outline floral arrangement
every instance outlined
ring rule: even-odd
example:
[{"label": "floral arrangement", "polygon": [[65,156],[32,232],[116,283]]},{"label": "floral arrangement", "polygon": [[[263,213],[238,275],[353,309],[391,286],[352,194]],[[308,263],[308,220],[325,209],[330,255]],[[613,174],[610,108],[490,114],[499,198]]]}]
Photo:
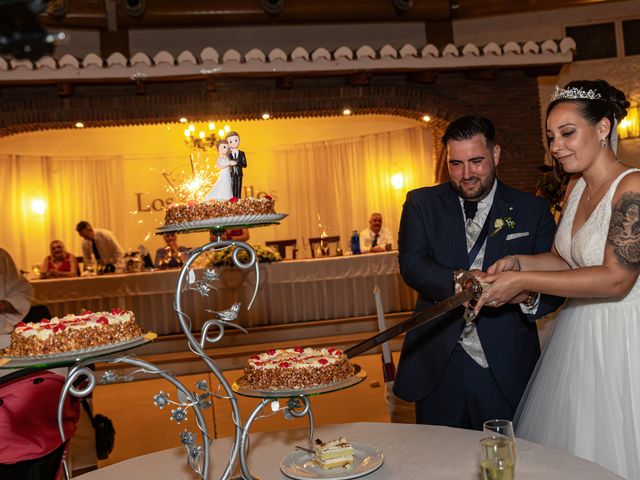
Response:
[{"label": "floral arrangement", "polygon": [[[261,245],[252,245],[256,255],[258,262],[268,262],[268,263],[281,261],[282,259],[279,253],[271,249]],[[218,266],[233,265],[233,260],[232,258],[233,252],[237,247],[234,246],[229,248],[215,252],[210,261],[210,266]],[[241,262],[248,262],[249,258],[249,254],[245,250],[241,250],[238,257]]]},{"label": "floral arrangement", "polygon": [[562,209],[562,205],[567,186],[570,179],[570,175],[564,172],[561,168],[556,171],[551,167],[547,166],[540,167],[543,173],[537,181],[536,188],[537,188],[536,195],[544,198],[548,200],[550,204],[552,214],[557,215]]}]

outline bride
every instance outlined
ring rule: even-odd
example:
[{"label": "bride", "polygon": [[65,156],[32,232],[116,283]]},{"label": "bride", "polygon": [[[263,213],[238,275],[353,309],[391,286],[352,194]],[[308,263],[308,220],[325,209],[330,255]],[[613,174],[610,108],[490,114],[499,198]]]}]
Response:
[{"label": "bride", "polygon": [[227,141],[223,139],[216,142],[216,147],[219,155],[216,164],[217,167],[220,171],[218,178],[211,189],[205,197],[205,200],[213,200],[226,201],[233,197],[231,176],[229,167],[236,165],[236,162],[230,159],[228,155],[230,147]]},{"label": "bride", "polygon": [[611,145],[616,123],[623,118],[629,105],[623,93],[602,80],[570,82],[564,89],[557,88],[547,111],[547,135],[550,153],[566,172],[579,175],[568,186],[563,217],[559,224],[552,252],[532,256],[518,255],[501,259],[492,266],[483,280],[491,284],[476,305],[476,310],[489,303],[496,307],[508,302],[522,291],[536,291],[570,298],[555,320],[555,328],[516,414],[517,436],[555,448],[559,448],[600,464],[625,478],[640,479],[640,284],[638,277],[640,270],[640,170],[629,167],[617,160]]}]

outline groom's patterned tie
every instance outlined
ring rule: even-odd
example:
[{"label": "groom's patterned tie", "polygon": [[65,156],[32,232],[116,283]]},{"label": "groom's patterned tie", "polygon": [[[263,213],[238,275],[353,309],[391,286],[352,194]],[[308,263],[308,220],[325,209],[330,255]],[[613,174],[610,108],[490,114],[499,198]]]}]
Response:
[{"label": "groom's patterned tie", "polygon": [[[460,343],[468,355],[479,365],[484,368],[488,368],[488,364],[477,332],[475,321],[467,321],[460,337]],[[480,234],[480,227],[472,220],[475,218],[478,208],[478,202],[464,200],[463,204],[466,220],[466,232],[468,251],[470,251]],[[470,265],[470,269],[481,269],[484,252],[482,255],[478,254],[475,259],[473,265]]]}]

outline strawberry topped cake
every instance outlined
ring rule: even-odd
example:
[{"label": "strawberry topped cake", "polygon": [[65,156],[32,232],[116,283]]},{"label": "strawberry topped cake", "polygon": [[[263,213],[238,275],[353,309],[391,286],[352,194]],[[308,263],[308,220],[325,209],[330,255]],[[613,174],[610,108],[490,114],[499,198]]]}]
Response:
[{"label": "strawberry topped cake", "polygon": [[62,318],[44,319],[37,323],[18,323],[11,334],[11,345],[2,351],[3,355],[14,356],[45,355],[113,344],[132,339],[142,335],[142,330],[136,323],[134,314],[130,311],[124,311],[117,308],[109,312],[98,312],[84,311],[79,315],[68,315]]},{"label": "strawberry topped cake", "polygon": [[245,367],[245,376],[248,387],[258,390],[289,390],[304,389],[331,384],[352,377],[356,371],[343,352],[332,347],[319,349],[296,347],[288,349],[273,349],[249,358]]}]

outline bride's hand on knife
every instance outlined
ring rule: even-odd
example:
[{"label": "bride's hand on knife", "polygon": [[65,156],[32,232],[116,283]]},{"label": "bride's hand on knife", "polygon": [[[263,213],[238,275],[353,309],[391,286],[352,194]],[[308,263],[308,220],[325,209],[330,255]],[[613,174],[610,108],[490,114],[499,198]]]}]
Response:
[{"label": "bride's hand on knife", "polygon": [[524,295],[522,286],[520,284],[520,274],[513,271],[503,271],[494,275],[488,274],[481,280],[485,283],[491,284],[485,290],[478,300],[474,309],[477,315],[484,305],[492,307],[499,307],[507,303],[517,303],[517,300]]},{"label": "bride's hand on knife", "polygon": [[515,255],[508,255],[501,258],[491,265],[487,270],[487,274],[493,275],[505,271],[520,271],[521,267],[520,263],[518,259]]}]

